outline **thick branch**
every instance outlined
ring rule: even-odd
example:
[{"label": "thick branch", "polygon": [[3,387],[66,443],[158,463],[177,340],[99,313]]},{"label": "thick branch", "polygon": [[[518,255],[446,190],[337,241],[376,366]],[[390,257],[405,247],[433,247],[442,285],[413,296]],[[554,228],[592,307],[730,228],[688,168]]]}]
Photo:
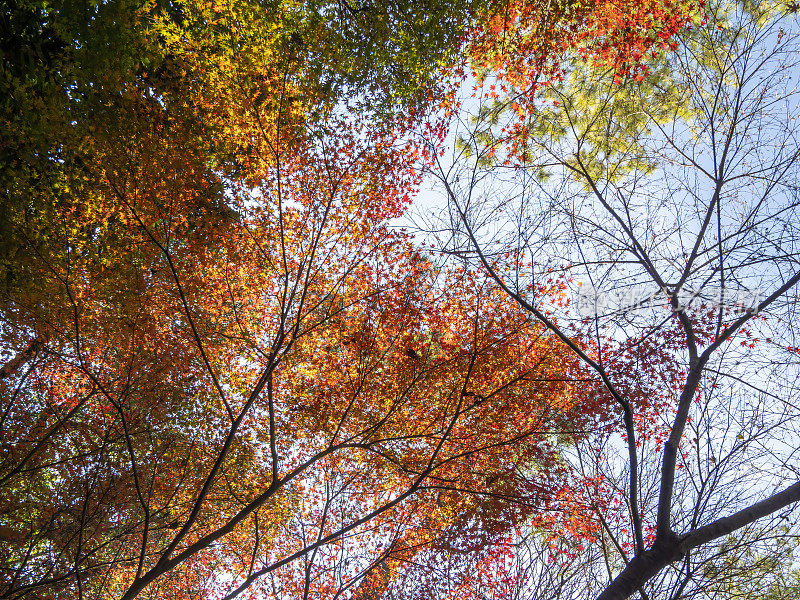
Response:
[{"label": "thick branch", "polygon": [[764,517],[772,514],[800,500],[800,481],[762,501],[735,513],[693,530],[681,537],[669,532],[663,535],[659,534],[652,548],[634,558],[602,593],[598,596],[597,600],[625,600],[670,563],[683,558],[688,551],[729,534]]}]

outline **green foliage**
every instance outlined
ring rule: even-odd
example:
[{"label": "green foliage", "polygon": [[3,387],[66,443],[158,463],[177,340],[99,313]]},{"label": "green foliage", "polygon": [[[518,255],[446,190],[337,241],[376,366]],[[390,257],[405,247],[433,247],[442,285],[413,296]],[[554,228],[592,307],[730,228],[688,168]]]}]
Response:
[{"label": "green foliage", "polygon": [[[441,87],[441,71],[455,60],[472,8],[471,2],[412,1],[347,3],[338,1],[238,0],[160,0],[150,3],[127,0],[100,2],[10,0],[2,7],[2,69],[0,73],[0,296],[7,302],[34,302],[36,269],[44,260],[53,266],[68,260],[67,246],[81,254],[101,252],[115,236],[114,225],[95,218],[105,212],[98,205],[103,179],[133,177],[132,161],[149,161],[148,152],[170,153],[169,146],[184,148],[192,169],[201,172],[197,215],[234,217],[224,198],[223,178],[236,176],[257,151],[242,141],[242,131],[280,123],[302,136],[302,122],[326,120],[335,106],[349,101],[364,118],[392,119],[398,112],[422,110]],[[65,220],[82,223],[76,235],[64,236]]]},{"label": "green foliage", "polygon": [[702,576],[706,581],[702,588],[702,597],[724,600],[750,599],[755,600],[792,600],[800,595],[800,569],[796,568],[795,557],[799,540],[789,535],[789,529],[785,526],[776,528],[772,533],[745,531],[728,537],[718,546],[716,554],[701,565]]}]

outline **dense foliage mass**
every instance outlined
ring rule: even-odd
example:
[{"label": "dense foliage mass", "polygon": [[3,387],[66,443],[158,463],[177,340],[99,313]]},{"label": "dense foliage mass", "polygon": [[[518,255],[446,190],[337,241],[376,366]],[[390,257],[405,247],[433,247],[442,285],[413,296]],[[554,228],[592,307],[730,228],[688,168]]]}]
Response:
[{"label": "dense foliage mass", "polygon": [[[791,7],[745,3],[554,1],[163,0],[94,2],[11,0],[0,9],[0,446],[0,598],[408,598],[703,597],[791,597],[799,585],[790,564],[796,531],[791,508],[799,498],[795,403],[798,346],[793,337],[797,232],[796,43]],[[597,296],[611,290],[635,299],[633,310],[599,311]],[[732,304],[708,291],[759,287],[760,297]],[[593,290],[591,312],[573,301],[580,285]],[[770,581],[756,593],[746,583],[755,571]]]}]

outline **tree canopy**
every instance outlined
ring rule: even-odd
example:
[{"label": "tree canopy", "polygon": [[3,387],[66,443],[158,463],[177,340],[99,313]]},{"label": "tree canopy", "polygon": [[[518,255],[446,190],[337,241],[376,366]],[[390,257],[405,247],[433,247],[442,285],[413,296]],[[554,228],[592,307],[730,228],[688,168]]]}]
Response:
[{"label": "tree canopy", "polygon": [[672,598],[792,597],[798,585],[791,557],[797,542],[799,341],[794,338],[798,260],[797,26],[792,5],[746,2],[460,1],[278,0],[52,2],[12,0],[1,8],[0,195],[0,598],[316,598]]}]

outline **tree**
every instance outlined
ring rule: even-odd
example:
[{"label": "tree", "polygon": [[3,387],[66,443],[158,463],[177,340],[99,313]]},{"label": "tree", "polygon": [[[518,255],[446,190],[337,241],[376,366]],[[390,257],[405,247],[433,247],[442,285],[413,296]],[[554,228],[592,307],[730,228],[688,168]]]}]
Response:
[{"label": "tree", "polygon": [[[227,205],[233,214],[194,212],[203,190],[172,139],[159,130],[135,133],[136,146],[105,152],[104,182],[95,200],[108,228],[107,237],[85,233],[83,220],[50,223],[50,244],[39,251],[38,303],[29,305],[14,297],[15,320],[5,322],[5,347],[24,349],[4,367],[3,439],[10,451],[3,462],[4,594],[9,597],[156,597],[224,590],[231,597],[282,567],[281,585],[291,593],[296,559],[308,560],[300,589],[323,595],[332,585],[312,567],[340,546],[374,538],[362,561],[382,552],[387,540],[377,534],[428,519],[414,543],[422,545],[472,504],[471,493],[489,478],[531,499],[544,498],[558,482],[542,480],[527,489],[513,474],[514,460],[550,462],[553,451],[546,429],[571,411],[570,389],[559,375],[565,361],[518,312],[498,304],[496,296],[485,290],[468,296],[457,293],[467,273],[437,273],[401,234],[389,232],[385,220],[401,211],[408,180],[392,138],[355,131],[342,121],[320,130],[314,147],[301,138],[284,142],[292,150],[262,162],[252,172],[258,188],[231,188]],[[342,575],[352,580],[363,569],[354,550]],[[452,490],[446,511],[429,508],[445,490]]]},{"label": "tree", "polygon": [[449,63],[459,47],[456,41],[468,15],[467,4],[431,2],[397,2],[353,7],[344,2],[229,1],[212,3],[192,0],[143,3],[125,0],[89,5],[83,2],[16,0],[4,4],[0,18],[2,37],[0,181],[3,197],[0,266],[7,296],[21,293],[27,282],[36,278],[30,244],[48,244],[46,225],[63,214],[83,211],[95,189],[97,174],[105,169],[103,151],[118,152],[113,143],[128,143],[152,127],[176,141],[184,159],[193,163],[209,206],[225,207],[222,180],[244,181],[249,175],[247,162],[268,159],[270,152],[256,156],[252,140],[264,137],[258,127],[271,126],[279,114],[286,132],[292,123],[295,136],[304,122],[323,122],[337,103],[352,102],[363,118],[390,119],[403,112],[412,113],[430,96],[439,95],[438,66]]},{"label": "tree", "polygon": [[[593,517],[582,537],[599,549],[598,560],[581,565],[577,577],[604,600],[632,595],[684,598],[697,582],[696,567],[709,559],[709,545],[765,517],[788,520],[800,495],[796,457],[796,343],[793,338],[794,290],[800,277],[794,249],[797,238],[797,91],[790,77],[796,65],[796,24],[778,5],[706,4],[703,18],[674,38],[675,50],[656,55],[634,70],[585,61],[585,50],[567,53],[559,68],[564,81],[537,82],[541,70],[512,73],[513,61],[486,75],[482,97],[490,100],[460,124],[455,148],[431,139],[430,155],[440,157],[433,172],[450,207],[450,222],[435,225],[437,247],[486,272],[504,292],[592,370],[620,424],[601,419],[591,436],[579,439],[571,458],[576,474],[598,484],[587,491],[584,507]],[[535,285],[552,277],[562,280],[577,300],[568,310],[536,294]]]},{"label": "tree", "polygon": [[[365,113],[347,114],[306,72],[300,49],[315,29],[286,38],[269,19],[291,18],[290,12],[259,13],[252,3],[218,9],[189,3],[141,11],[117,4],[107,20],[26,5],[19,9],[27,21],[43,21],[56,49],[37,64],[31,89],[13,68],[3,84],[14,90],[3,182],[5,240],[0,438],[5,452],[0,465],[1,595],[11,598],[192,597],[215,594],[230,598],[274,585],[284,594],[334,596],[356,587],[373,564],[394,572],[410,557],[445,552],[466,524],[477,539],[495,539],[561,492],[556,470],[534,480],[520,476],[516,464],[547,466],[555,463],[558,443],[550,432],[584,419],[563,372],[574,363],[515,308],[485,286],[464,295],[463,280],[478,281],[473,271],[436,269],[389,220],[402,214],[417,180],[399,124]],[[81,52],[118,34],[133,39],[118,63],[83,72]],[[110,29],[84,36],[84,26]]]},{"label": "tree", "polygon": [[[361,2],[264,2],[44,3],[25,0],[2,8],[2,291],[0,443],[0,594],[8,598],[205,597],[484,597],[486,589],[505,598],[606,586],[603,573],[623,573],[602,592],[608,597],[636,589],[686,595],[723,546],[708,546],[763,513],[781,517],[798,493],[762,471],[745,495],[735,484],[740,465],[775,463],[795,474],[793,448],[777,443],[794,425],[795,409],[773,382],[735,370],[758,356],[791,389],[797,346],[773,313],[794,284],[794,185],[793,90],[781,86],[791,67],[794,37],[772,10],[711,7],[707,23],[692,3]],[[438,170],[454,212],[447,251],[462,262],[442,264],[396,227],[420,184],[420,169],[441,166],[446,118],[456,114],[449,87],[462,81],[461,51],[470,53],[477,83],[487,85],[474,128],[461,142],[478,157],[471,170],[458,154],[452,171]],[[565,296],[578,272],[590,282],[668,295],[640,313],[575,315]],[[497,205],[481,201],[481,186],[517,177],[523,194]],[[748,312],[728,304],[724,290],[753,288],[753,276],[766,295]],[[694,170],[712,181],[707,203],[690,232],[679,207],[700,205],[705,187],[685,174]],[[707,291],[717,281],[722,299],[709,308],[681,293]],[[649,577],[680,554],[683,566],[659,579]],[[664,242],[695,234],[684,255]],[[722,135],[724,151],[706,166],[703,143],[715,150]],[[658,180],[680,191],[667,204]],[[764,545],[765,528],[742,540]],[[496,253],[484,244],[491,234],[502,242]],[[782,401],[779,411],[765,409],[767,398]]]}]

